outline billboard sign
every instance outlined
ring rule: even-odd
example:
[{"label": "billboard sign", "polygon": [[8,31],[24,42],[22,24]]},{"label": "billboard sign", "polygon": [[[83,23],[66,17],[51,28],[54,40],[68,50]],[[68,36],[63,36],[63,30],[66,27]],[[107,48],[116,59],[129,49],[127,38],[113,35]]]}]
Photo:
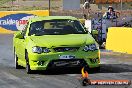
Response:
[{"label": "billboard sign", "polygon": [[28,19],[32,18],[36,16],[49,16],[49,12],[47,10],[45,11],[6,11],[0,12],[0,33],[6,31],[6,32],[9,31],[13,31],[22,30],[25,25],[26,24],[27,24]]}]

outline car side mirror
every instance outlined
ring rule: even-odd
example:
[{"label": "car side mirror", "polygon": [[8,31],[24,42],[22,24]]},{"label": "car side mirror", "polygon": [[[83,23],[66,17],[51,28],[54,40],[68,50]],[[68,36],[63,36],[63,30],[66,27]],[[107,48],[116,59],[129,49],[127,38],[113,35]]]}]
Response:
[{"label": "car side mirror", "polygon": [[92,35],[98,35],[98,30],[93,29],[91,32]]},{"label": "car side mirror", "polygon": [[15,38],[24,39],[24,37],[21,31],[18,31],[14,34]]}]

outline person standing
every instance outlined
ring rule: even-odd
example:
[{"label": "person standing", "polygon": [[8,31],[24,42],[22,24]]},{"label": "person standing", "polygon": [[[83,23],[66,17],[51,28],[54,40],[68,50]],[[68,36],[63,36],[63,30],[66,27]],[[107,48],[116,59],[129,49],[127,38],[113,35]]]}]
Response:
[{"label": "person standing", "polygon": [[92,0],[85,0],[85,3],[83,5],[83,15],[86,16],[87,19],[90,15],[90,1]]},{"label": "person standing", "polygon": [[117,19],[118,17],[117,13],[119,12],[116,12],[112,6],[109,6],[108,9],[107,13],[106,11],[105,14],[103,16],[104,21],[105,20],[106,25],[106,29],[108,32],[108,28],[113,26],[117,26],[117,21],[118,23]]},{"label": "person standing", "polygon": [[104,19],[117,19],[118,17],[115,11],[114,12],[114,8],[111,6],[108,7],[108,12],[105,12],[105,14],[103,16]]}]

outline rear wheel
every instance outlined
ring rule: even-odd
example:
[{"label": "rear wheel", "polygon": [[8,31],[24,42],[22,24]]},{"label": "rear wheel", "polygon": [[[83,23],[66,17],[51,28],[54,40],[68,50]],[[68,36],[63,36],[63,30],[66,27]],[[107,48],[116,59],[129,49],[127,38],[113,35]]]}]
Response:
[{"label": "rear wheel", "polygon": [[15,63],[15,67],[16,69],[20,69],[21,67],[18,63],[18,58],[14,49],[14,55]]},{"label": "rear wheel", "polygon": [[29,62],[28,53],[26,52],[25,58],[26,56],[25,60],[26,58],[26,70],[27,74],[31,74],[31,71]]}]

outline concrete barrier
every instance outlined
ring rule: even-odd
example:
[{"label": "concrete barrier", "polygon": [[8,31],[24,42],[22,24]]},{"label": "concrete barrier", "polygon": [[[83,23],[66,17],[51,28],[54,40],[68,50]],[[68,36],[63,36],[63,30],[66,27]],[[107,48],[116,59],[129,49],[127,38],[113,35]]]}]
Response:
[{"label": "concrete barrier", "polygon": [[0,33],[13,33],[13,32],[18,30],[22,30],[23,27],[27,24],[27,20],[34,17],[35,16],[49,16],[49,11],[47,10],[36,10],[34,11],[0,11]]},{"label": "concrete barrier", "polygon": [[112,27],[108,29],[107,37],[106,44],[106,49],[108,50],[112,50],[116,52],[120,52],[125,53],[132,54],[132,28],[118,27]]}]

